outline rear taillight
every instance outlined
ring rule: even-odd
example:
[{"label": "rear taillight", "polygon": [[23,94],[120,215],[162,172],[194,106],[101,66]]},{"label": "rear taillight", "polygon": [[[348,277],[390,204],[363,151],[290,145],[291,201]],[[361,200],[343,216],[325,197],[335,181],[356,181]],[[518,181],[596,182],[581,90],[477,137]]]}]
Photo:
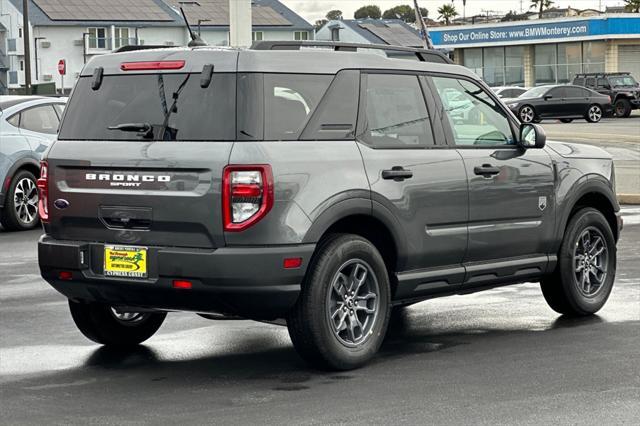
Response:
[{"label": "rear taillight", "polygon": [[272,207],[274,195],[272,168],[268,165],[231,165],[224,168],[223,176],[222,201],[224,230],[232,232],[242,231],[254,224],[264,217]]},{"label": "rear taillight", "polygon": [[46,161],[42,161],[40,164],[40,177],[37,181],[37,185],[39,194],[38,209],[40,220],[44,222],[47,222],[49,218],[48,181],[48,165]]}]

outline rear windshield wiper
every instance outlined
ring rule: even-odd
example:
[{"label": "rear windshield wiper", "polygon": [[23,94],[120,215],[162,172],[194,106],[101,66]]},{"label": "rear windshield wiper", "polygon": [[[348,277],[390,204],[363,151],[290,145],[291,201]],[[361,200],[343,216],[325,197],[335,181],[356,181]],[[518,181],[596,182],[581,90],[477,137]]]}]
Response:
[{"label": "rear windshield wiper", "polygon": [[151,124],[147,123],[123,123],[117,125],[108,127],[109,130],[119,130],[125,132],[138,132],[141,137],[148,138],[153,138],[153,128]]}]

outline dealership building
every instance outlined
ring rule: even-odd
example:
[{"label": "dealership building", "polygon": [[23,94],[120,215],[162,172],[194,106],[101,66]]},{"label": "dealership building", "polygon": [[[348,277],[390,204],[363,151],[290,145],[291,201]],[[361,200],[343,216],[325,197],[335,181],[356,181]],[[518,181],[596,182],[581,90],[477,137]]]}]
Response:
[{"label": "dealership building", "polygon": [[470,68],[492,86],[516,85],[529,87],[539,85],[571,82],[577,72],[630,72],[640,81],[640,14],[613,14],[587,17],[577,17],[547,20],[519,21],[491,24],[440,27],[429,30],[435,48],[451,51],[456,62]]}]

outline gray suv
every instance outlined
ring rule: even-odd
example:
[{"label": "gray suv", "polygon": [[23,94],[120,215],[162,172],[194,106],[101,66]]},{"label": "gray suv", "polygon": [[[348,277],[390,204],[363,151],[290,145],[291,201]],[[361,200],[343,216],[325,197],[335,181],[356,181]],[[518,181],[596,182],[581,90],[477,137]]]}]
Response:
[{"label": "gray suv", "polygon": [[[591,315],[604,305],[613,287],[616,265],[616,243],[622,224],[614,190],[614,167],[608,153],[591,146],[546,142],[543,130],[535,124],[521,124],[474,73],[433,52],[385,47],[398,53],[390,56],[355,51],[353,46],[336,44],[334,49],[304,49],[290,44],[262,43],[251,49],[178,48],[134,51],[94,57],[83,70],[64,114],[59,137],[43,160],[40,181],[40,212],[45,231],[38,244],[41,275],[68,299],[74,321],[85,336],[103,345],[136,345],[154,334],[170,311],[190,311],[212,319],[230,316],[265,321],[285,320],[294,345],[302,357],[318,368],[351,369],[362,365],[373,357],[385,337],[391,310],[439,296],[470,293],[502,285],[540,281],[544,297],[554,311],[569,315]],[[453,93],[474,111],[443,105],[442,97]]]}]

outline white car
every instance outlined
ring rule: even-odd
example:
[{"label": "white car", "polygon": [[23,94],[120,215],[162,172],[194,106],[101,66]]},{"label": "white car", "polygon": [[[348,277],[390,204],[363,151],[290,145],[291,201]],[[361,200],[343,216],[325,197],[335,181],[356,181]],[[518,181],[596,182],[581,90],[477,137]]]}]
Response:
[{"label": "white car", "polygon": [[498,87],[493,87],[492,90],[501,98],[516,98],[518,97],[527,91],[527,89],[522,87],[512,86],[502,86]]}]

